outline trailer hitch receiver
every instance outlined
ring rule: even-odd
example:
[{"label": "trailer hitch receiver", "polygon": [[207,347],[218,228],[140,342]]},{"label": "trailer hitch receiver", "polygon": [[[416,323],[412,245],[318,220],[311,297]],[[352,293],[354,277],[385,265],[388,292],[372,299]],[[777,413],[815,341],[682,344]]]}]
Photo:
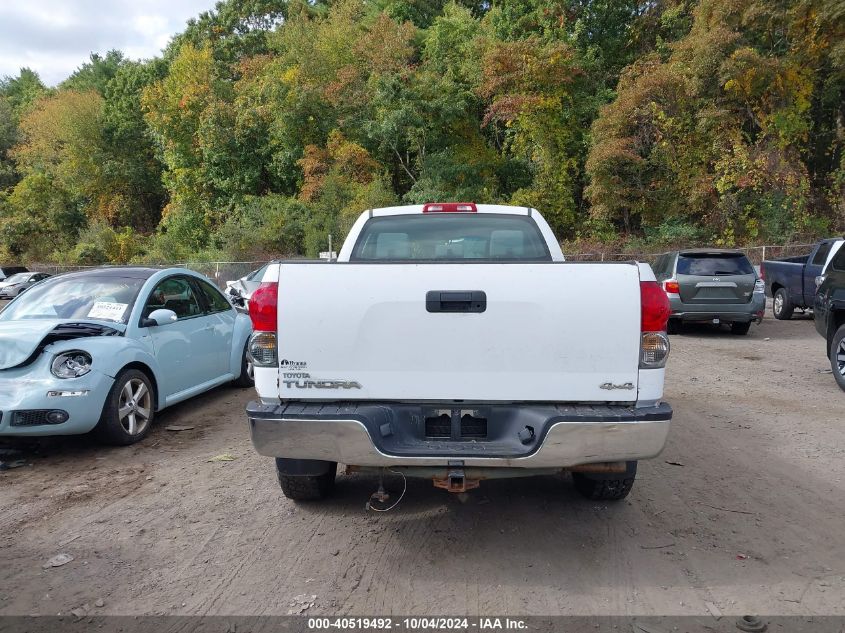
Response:
[{"label": "trailer hitch receiver", "polygon": [[446,477],[433,477],[433,483],[435,487],[444,489],[453,493],[462,493],[479,487],[480,483],[480,479],[470,479],[466,478],[463,466],[455,466],[450,464]]}]

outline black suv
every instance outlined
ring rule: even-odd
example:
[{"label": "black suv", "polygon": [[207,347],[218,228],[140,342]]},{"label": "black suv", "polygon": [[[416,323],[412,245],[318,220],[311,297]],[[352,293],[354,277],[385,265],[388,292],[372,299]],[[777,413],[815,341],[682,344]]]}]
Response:
[{"label": "black suv", "polygon": [[839,387],[845,390],[845,247],[842,247],[830,262],[824,274],[816,280],[818,287],[815,297],[814,306],[814,320],[817,331],[827,340],[827,350],[833,372],[834,377]]}]

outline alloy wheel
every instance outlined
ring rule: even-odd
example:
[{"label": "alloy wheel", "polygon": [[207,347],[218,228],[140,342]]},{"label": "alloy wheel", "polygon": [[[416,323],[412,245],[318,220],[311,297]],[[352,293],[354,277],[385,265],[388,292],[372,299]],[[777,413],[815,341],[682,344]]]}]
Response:
[{"label": "alloy wheel", "polygon": [[138,435],[144,432],[149,424],[152,413],[152,406],[151,393],[144,381],[138,378],[132,378],[126,382],[120,393],[118,409],[118,417],[121,425],[130,436]]},{"label": "alloy wheel", "polygon": [[841,376],[845,376],[845,339],[840,341],[836,356],[837,368]]}]

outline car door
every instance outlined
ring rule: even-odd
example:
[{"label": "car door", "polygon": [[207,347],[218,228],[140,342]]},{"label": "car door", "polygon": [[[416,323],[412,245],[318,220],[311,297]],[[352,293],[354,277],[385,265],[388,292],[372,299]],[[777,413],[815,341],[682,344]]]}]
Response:
[{"label": "car door", "polygon": [[233,368],[231,363],[234,328],[237,314],[231,303],[224,297],[220,291],[207,281],[197,278],[192,279],[204,303],[205,310],[209,318],[212,341],[212,345],[215,352],[215,377],[233,373]]},{"label": "car door", "polygon": [[194,287],[187,276],[177,275],[168,277],[157,284],[147,297],[142,314],[142,319],[148,318],[149,314],[158,309],[173,310],[178,320],[167,324],[148,328],[152,343],[162,376],[159,387],[168,398],[216,378],[218,369],[214,340],[212,315],[206,313]]},{"label": "car door", "polygon": [[804,268],[803,283],[803,305],[812,307],[814,303],[814,299],[816,292],[815,278],[820,275],[827,261],[828,255],[834,244],[834,240],[828,240],[820,243],[816,251],[808,261]]}]

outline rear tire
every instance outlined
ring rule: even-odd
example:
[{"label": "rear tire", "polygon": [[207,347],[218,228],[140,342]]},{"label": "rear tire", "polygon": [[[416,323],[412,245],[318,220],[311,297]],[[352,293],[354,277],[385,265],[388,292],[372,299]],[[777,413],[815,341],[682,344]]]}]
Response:
[{"label": "rear tire", "polygon": [[591,500],[599,500],[614,501],[626,498],[632,489],[636,477],[637,461],[628,461],[626,473],[614,474],[582,473],[573,472],[572,477],[576,490],[584,497]]},{"label": "rear tire", "polygon": [[[845,362],[845,325],[841,325],[835,333],[829,349],[829,357],[834,378],[840,388],[845,391]],[[838,359],[841,354],[842,360]]]},{"label": "rear tire", "polygon": [[301,475],[293,476],[283,474],[277,470],[278,480],[283,493],[287,498],[296,501],[315,501],[324,499],[331,493],[334,487],[337,469],[333,469],[321,475],[313,476]]},{"label": "rear tire", "polygon": [[247,342],[244,347],[241,365],[241,372],[238,378],[233,383],[236,387],[245,388],[249,388],[254,387],[254,367],[249,355],[248,350],[249,342]]},{"label": "rear tire", "polygon": [[737,335],[744,335],[748,334],[751,326],[751,322],[733,322],[730,326],[732,334]]},{"label": "rear tire", "polygon": [[795,309],[790,300],[787,292],[785,288],[779,288],[776,292],[773,298],[773,316],[779,320],[790,320]]}]

